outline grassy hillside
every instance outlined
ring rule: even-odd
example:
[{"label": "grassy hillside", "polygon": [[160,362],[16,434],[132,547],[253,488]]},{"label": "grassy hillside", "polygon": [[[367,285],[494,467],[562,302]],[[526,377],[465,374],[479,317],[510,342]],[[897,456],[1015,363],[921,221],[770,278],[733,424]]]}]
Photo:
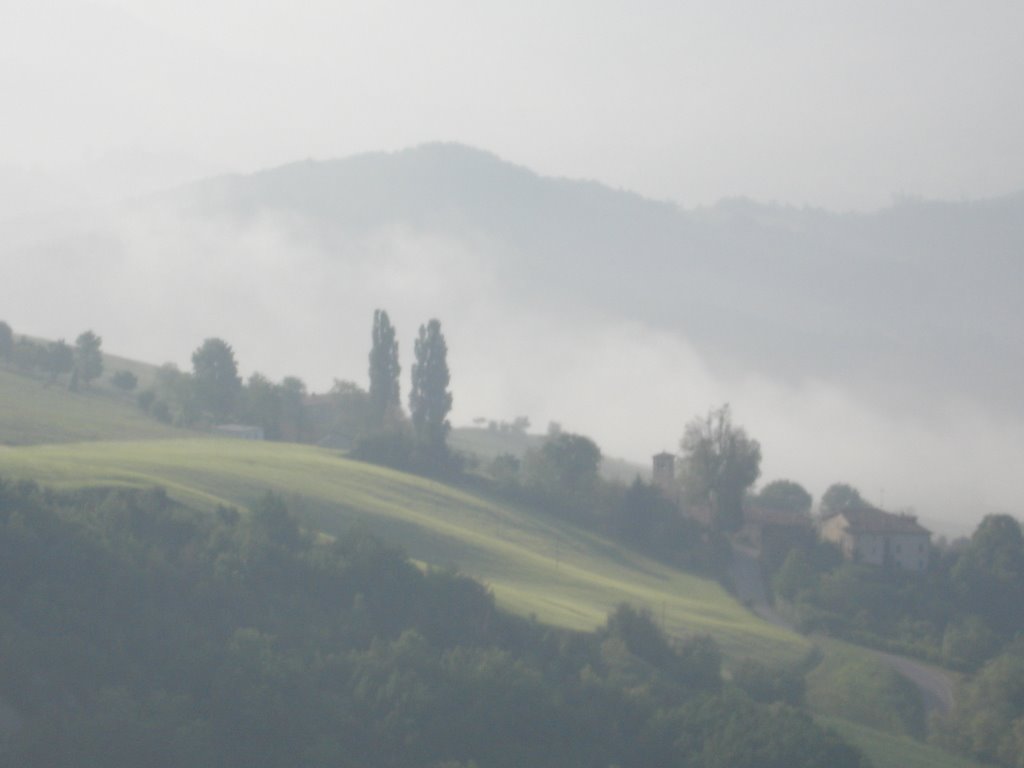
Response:
[{"label": "grassy hillside", "polygon": [[64,383],[48,385],[45,380],[24,375],[0,367],[0,445],[26,445],[104,440],[179,438],[189,433],[160,423],[142,413],[129,396],[118,394],[101,385],[77,392],[70,392]]},{"label": "grassy hillside", "polygon": [[752,654],[767,660],[793,660],[807,651],[807,640],[756,619],[714,582],[678,572],[570,525],[426,480],[345,459],[336,454],[305,446],[208,439],[195,439],[24,447],[0,451],[0,475],[26,477],[57,486],[164,485],[174,497],[194,506],[211,508],[220,503],[246,506],[265,488],[291,495],[311,525],[330,534],[360,522],[387,540],[401,545],[416,559],[435,564],[457,564],[460,569],[487,582],[505,607],[558,625],[584,629],[597,627],[616,604],[623,601],[648,608],[672,633],[705,632],[714,636],[733,659]]},{"label": "grassy hillside", "polygon": [[982,764],[951,754],[931,745],[842,719],[826,717],[817,717],[818,722],[833,729],[849,742],[861,749],[877,768],[982,768]]},{"label": "grassy hillside", "polygon": [[[80,394],[0,369],[0,477],[29,478],[60,487],[162,485],[181,502],[207,510],[223,503],[245,507],[267,488],[284,493],[312,527],[333,534],[359,523],[424,563],[454,565],[489,584],[502,606],[556,625],[587,630],[601,624],[614,605],[623,601],[648,608],[671,634],[702,632],[713,635],[733,661],[749,655],[768,662],[792,662],[808,652],[809,640],[757,620],[715,583],[669,569],[617,545],[550,518],[431,481],[344,459],[338,454],[305,446],[201,438],[163,425],[139,413],[129,398],[100,387]],[[902,735],[907,730],[888,713],[896,711],[878,682],[884,676],[875,657],[854,647],[838,650],[824,643],[825,661],[808,680],[811,708],[867,752],[880,768],[921,765],[960,768],[973,765]],[[470,432],[462,448],[486,453],[498,448],[481,429]],[[108,357],[108,372],[131,365],[112,364]]]}]

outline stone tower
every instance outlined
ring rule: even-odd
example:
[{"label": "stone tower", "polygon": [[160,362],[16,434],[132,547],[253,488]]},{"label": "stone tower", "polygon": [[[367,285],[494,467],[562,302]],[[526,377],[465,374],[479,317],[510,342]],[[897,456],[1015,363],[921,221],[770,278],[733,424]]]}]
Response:
[{"label": "stone tower", "polygon": [[662,452],[653,456],[653,466],[652,483],[663,491],[666,495],[670,495],[674,493],[675,470],[675,456],[667,452]]}]

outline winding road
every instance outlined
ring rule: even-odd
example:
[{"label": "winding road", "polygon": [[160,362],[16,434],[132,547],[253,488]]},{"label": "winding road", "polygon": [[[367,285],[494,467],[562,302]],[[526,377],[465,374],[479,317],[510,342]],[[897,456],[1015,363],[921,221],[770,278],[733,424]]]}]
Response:
[{"label": "winding road", "polygon": [[[920,692],[928,715],[935,712],[945,716],[954,704],[954,683],[949,674],[941,669],[907,657],[866,649],[887,663],[892,669],[915,685]],[[731,574],[738,599],[750,608],[759,617],[775,625],[794,631],[795,627],[777,612],[768,602],[766,590],[756,550],[734,543]]]}]

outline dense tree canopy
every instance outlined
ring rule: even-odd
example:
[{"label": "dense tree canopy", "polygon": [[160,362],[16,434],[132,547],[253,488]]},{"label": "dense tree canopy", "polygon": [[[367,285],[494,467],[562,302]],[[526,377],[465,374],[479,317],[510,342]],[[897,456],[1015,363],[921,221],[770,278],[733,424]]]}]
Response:
[{"label": "dense tree canopy", "polygon": [[722,530],[735,530],[743,524],[743,500],[746,490],[755,483],[760,474],[761,449],[758,442],[748,437],[742,428],[733,425],[728,404],[710,411],[705,417],[695,419],[688,424],[681,442],[684,478],[688,493],[711,505],[716,526]]},{"label": "dense tree canopy", "polygon": [[599,482],[599,469],[602,457],[599,447],[587,436],[565,432],[560,432],[548,436],[541,448],[528,451],[524,464],[525,483],[539,495],[537,500],[554,511],[581,510],[593,503]]},{"label": "dense tree canopy", "polygon": [[800,484],[790,480],[775,480],[764,486],[759,493],[757,499],[760,504],[769,509],[781,510],[803,514],[809,514],[813,501],[811,494]]},{"label": "dense tree canopy", "polygon": [[432,319],[425,325],[421,325],[415,344],[415,362],[412,368],[412,385],[410,395],[410,406],[411,418],[418,442],[427,453],[437,458],[442,458],[447,454],[446,442],[450,427],[448,416],[454,400],[449,389],[450,375],[447,360],[447,344],[438,319]]},{"label": "dense tree canopy", "polygon": [[242,388],[232,347],[220,338],[208,338],[192,354],[193,376],[196,393],[200,406],[216,419],[222,420],[228,418],[232,413]]},{"label": "dense tree canopy", "polygon": [[941,723],[940,740],[948,746],[970,753],[987,762],[1012,768],[1024,768],[1024,642],[1019,641],[1005,652],[989,661],[974,679],[966,680],[958,690],[954,709]]},{"label": "dense tree canopy", "polygon": [[862,506],[864,502],[858,490],[849,484],[841,483],[835,483],[826,490],[821,499],[820,510],[822,517],[831,517],[845,510]]},{"label": "dense tree canopy", "polygon": [[1007,637],[1024,628],[1024,536],[1019,523],[1008,515],[989,515],[984,518],[952,570],[951,577],[953,586],[961,600],[974,613],[984,616],[995,630]]},{"label": "dense tree canopy", "polygon": [[103,371],[103,360],[101,349],[102,339],[89,329],[77,337],[75,347],[75,373],[80,383],[87,385],[101,375]]},{"label": "dense tree canopy", "polygon": [[62,339],[50,344],[46,351],[46,368],[52,381],[64,374],[71,373],[74,368],[74,350]]},{"label": "dense tree canopy", "polygon": [[558,631],[499,611],[487,589],[448,570],[423,572],[399,553],[358,530],[331,541],[306,534],[283,500],[270,494],[253,503],[251,515],[224,508],[211,515],[178,508],[163,492],[90,492],[68,496],[0,482],[0,626],[4,627],[0,680],[5,702],[23,716],[20,729],[0,742],[0,766],[151,766],[423,768],[446,765],[553,768],[568,766],[784,768],[857,768],[865,764],[857,753],[793,708],[758,705],[721,679],[717,647],[707,638],[670,641],[647,614],[621,606],[598,634]]}]

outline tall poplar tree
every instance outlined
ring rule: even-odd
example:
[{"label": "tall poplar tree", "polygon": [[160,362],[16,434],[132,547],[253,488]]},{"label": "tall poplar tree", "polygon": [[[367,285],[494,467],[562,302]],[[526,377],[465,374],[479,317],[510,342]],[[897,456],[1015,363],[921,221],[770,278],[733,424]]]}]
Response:
[{"label": "tall poplar tree", "polygon": [[378,428],[382,427],[388,418],[399,414],[401,410],[399,375],[401,370],[398,357],[398,343],[395,337],[395,331],[385,310],[377,309],[374,313],[372,333],[372,344],[369,356],[369,393],[371,423]]},{"label": "tall poplar tree", "polygon": [[433,318],[425,325],[421,325],[415,344],[415,362],[412,368],[412,388],[410,394],[410,410],[417,441],[430,458],[441,460],[447,455],[446,439],[451,426],[447,418],[452,406],[453,398],[449,390],[450,376],[447,361],[447,345],[438,320]]}]

